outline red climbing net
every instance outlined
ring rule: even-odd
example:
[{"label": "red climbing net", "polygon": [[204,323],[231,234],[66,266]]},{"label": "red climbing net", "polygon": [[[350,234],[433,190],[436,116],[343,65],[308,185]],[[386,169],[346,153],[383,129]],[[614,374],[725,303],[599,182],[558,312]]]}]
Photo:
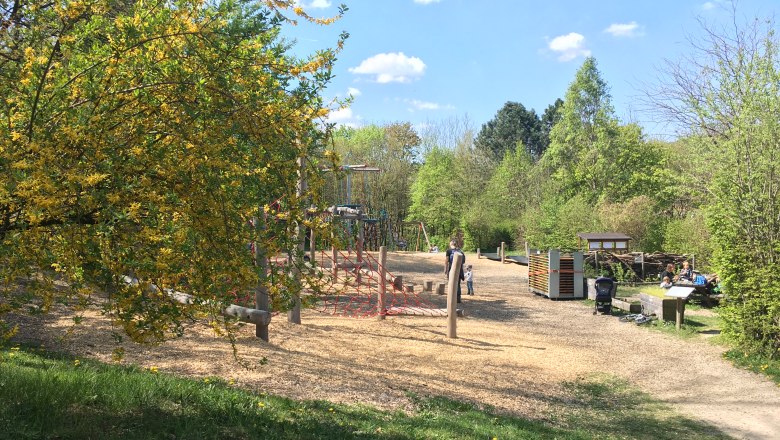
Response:
[{"label": "red climbing net", "polygon": [[[364,252],[358,257],[358,253],[338,251],[320,251],[316,254],[315,261],[309,261],[305,264],[309,270],[316,271],[318,275],[311,278],[316,280],[317,286],[309,286],[304,289],[304,294],[317,294],[315,309],[321,312],[334,315],[358,318],[374,317],[381,314],[394,315],[446,316],[446,311],[425,298],[421,292],[414,292],[396,283],[397,277],[391,272],[384,270],[384,280],[382,280],[382,268],[375,254]],[[384,309],[380,305],[380,287],[383,282],[385,287],[384,297]],[[275,264],[285,264],[283,259]]]}]

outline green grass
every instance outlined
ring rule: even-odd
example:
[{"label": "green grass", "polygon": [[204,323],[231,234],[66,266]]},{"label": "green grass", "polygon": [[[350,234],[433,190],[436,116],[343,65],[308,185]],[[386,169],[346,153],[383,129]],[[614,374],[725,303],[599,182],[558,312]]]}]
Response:
[{"label": "green grass", "polygon": [[364,405],[343,405],[320,401],[297,401],[269,395],[246,392],[219,378],[191,380],[137,368],[111,365],[45,352],[32,347],[0,348],[0,438],[27,439],[51,438],[62,439],[383,439],[588,439],[592,438],[689,439],[725,438],[714,429],[676,414],[667,407],[634,390],[625,383],[608,377],[587,377],[565,385],[573,398],[562,402],[552,402],[556,412],[547,416],[548,424],[499,414],[492,409],[442,398],[409,395],[415,407],[409,413],[381,411]]},{"label": "green grass", "polygon": [[724,353],[724,357],[739,367],[767,376],[780,387],[780,360],[772,360],[762,357],[748,354],[736,349],[732,349]]},{"label": "green grass", "polygon": [[[717,316],[710,316],[692,315],[686,314],[682,323],[680,331],[676,329],[676,322],[672,321],[654,320],[645,326],[651,329],[674,335],[684,339],[699,337],[708,333],[716,335],[714,341],[722,341],[719,335],[722,325],[721,319]],[[686,310],[690,310],[689,305],[686,305]]]},{"label": "green grass", "polygon": [[699,422],[680,416],[663,404],[651,398],[648,394],[638,391],[624,380],[604,374],[595,373],[564,384],[577,398],[576,404],[568,413],[566,417],[568,423],[590,432],[596,433],[612,431],[613,435],[628,439],[700,439],[727,438],[727,436]]},{"label": "green grass", "polygon": [[669,290],[664,289],[657,285],[649,285],[631,286],[623,284],[619,284],[617,289],[616,296],[620,297],[637,296],[641,293],[645,293],[649,295],[656,296],[664,299],[665,293]]}]

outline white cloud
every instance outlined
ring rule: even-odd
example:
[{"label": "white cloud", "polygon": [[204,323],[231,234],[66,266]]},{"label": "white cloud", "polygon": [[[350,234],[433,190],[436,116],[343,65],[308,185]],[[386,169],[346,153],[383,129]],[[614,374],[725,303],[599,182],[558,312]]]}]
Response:
[{"label": "white cloud", "polygon": [[454,109],[454,107],[450,105],[443,105],[438,103],[430,102],[423,101],[414,99],[406,99],[403,101],[411,106],[409,109],[410,111],[429,110],[435,110]]},{"label": "white cloud", "polygon": [[329,8],[333,3],[329,0],[313,0],[307,3],[301,0],[297,0],[293,3],[297,6],[303,7],[305,9],[324,9]]},{"label": "white cloud", "polygon": [[373,56],[362,61],[359,66],[347,69],[352,73],[361,74],[374,75],[375,81],[379,83],[383,83],[398,82],[405,83],[422,76],[426,68],[425,64],[420,58],[414,57],[408,57],[402,52],[396,53],[381,53]]},{"label": "white cloud", "polygon": [[439,2],[442,0],[414,0],[414,3],[426,5]]},{"label": "white cloud", "polygon": [[359,116],[355,116],[351,108],[344,108],[336,110],[329,113],[326,119],[328,123],[334,123],[339,126],[356,127],[360,126],[360,122],[361,118]]},{"label": "white cloud", "polygon": [[585,47],[585,37],[578,33],[573,32],[568,34],[555,37],[548,44],[549,49],[559,54],[558,60],[564,62],[569,61],[581,56],[586,57],[590,55],[591,51]]},{"label": "white cloud", "polygon": [[707,1],[700,6],[702,10],[707,11],[714,10],[712,9],[719,8],[728,8],[729,2],[726,0],[713,0],[711,1]]},{"label": "white cloud", "polygon": [[613,23],[603,31],[617,37],[635,37],[644,35],[644,26],[640,26],[636,21],[633,21],[629,23]]},{"label": "white cloud", "polygon": [[349,96],[356,97],[361,95],[361,91],[359,89],[351,87],[349,87],[347,91],[347,93]]},{"label": "white cloud", "polygon": [[322,9],[323,9],[327,8],[331,6],[332,2],[328,0],[314,0],[310,3],[309,7],[317,9],[317,8]]}]

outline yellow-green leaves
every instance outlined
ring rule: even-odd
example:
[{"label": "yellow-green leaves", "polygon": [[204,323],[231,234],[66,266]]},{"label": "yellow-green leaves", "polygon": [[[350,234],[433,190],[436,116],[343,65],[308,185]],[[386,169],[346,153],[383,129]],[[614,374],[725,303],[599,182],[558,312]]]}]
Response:
[{"label": "yellow-green leaves", "polygon": [[[313,184],[305,197],[295,197],[296,157],[310,156],[323,135],[315,124],[324,106],[319,94],[328,80],[336,51],[326,51],[298,60],[277,37],[282,22],[272,18],[278,13],[300,14],[291,2],[270,2],[262,8],[238,1],[119,2],[104,0],[67,0],[46,5],[27,1],[0,26],[0,144],[0,299],[18,308],[27,303],[51,304],[59,296],[88,302],[92,285],[112,293],[105,308],[134,339],[151,342],[179,333],[184,318],[202,313],[212,316],[217,308],[257,284],[260,275],[247,246],[251,241],[268,250],[292,249],[292,228],[281,224],[262,231],[247,223],[268,203],[283,198],[289,218],[301,220],[318,187]],[[148,285],[187,291],[199,299],[193,306],[176,305],[167,297],[122,285],[123,275],[132,275]],[[16,297],[18,277],[34,281],[26,297]],[[70,284],[74,290],[49,289],[54,279]],[[328,20],[311,19],[324,25]]]}]

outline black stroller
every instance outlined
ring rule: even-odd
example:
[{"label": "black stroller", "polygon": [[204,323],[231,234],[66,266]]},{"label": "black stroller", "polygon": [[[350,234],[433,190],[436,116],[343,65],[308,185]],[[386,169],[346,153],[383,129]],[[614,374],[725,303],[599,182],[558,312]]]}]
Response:
[{"label": "black stroller", "polygon": [[595,297],[594,315],[600,312],[604,314],[611,314],[612,310],[612,292],[614,285],[614,281],[610,278],[604,277],[600,277],[595,280],[596,299]]}]

